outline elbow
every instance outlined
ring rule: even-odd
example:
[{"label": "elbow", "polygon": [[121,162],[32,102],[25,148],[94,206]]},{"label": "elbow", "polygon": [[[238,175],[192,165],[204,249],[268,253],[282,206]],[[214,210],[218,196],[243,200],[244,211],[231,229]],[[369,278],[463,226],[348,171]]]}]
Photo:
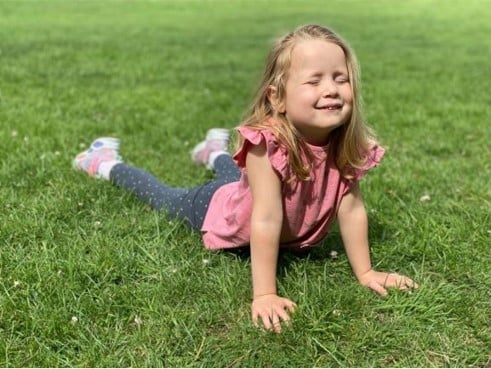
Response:
[{"label": "elbow", "polygon": [[261,213],[253,212],[251,218],[251,232],[268,233],[273,232],[279,234],[281,230],[283,220],[281,212],[277,213],[268,213],[259,212]]},{"label": "elbow", "polygon": [[367,214],[364,207],[359,207],[349,210],[340,211],[337,216],[338,224],[342,227],[353,225],[367,224],[368,220]]},{"label": "elbow", "polygon": [[278,217],[256,217],[252,216],[251,221],[251,228],[254,229],[258,228],[261,229],[281,229],[282,222],[282,218]]}]

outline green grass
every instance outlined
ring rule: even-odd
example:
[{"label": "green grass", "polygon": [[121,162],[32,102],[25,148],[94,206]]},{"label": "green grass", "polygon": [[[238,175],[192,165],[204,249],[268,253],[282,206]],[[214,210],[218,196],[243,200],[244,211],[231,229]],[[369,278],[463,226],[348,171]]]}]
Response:
[{"label": "green grass", "polygon": [[[491,287],[490,266],[491,136],[491,81],[489,77],[491,9],[486,1],[228,1],[6,1],[0,2],[0,349],[0,367],[104,366],[307,367],[491,367]],[[279,336],[251,326],[249,259],[239,254],[205,251],[198,235],[150,210],[129,195],[106,183],[93,181],[71,169],[71,158],[99,135],[116,135],[122,139],[122,153],[129,163],[145,168],[173,185],[194,185],[210,178],[210,174],[190,164],[187,152],[211,126],[235,127],[250,100],[271,40],[300,24],[313,22],[331,25],[350,41],[362,62],[366,114],[388,150],[382,165],[363,180],[364,195],[369,214],[373,261],[379,269],[404,272],[420,282],[420,290],[381,298],[357,285],[342,251],[336,261],[329,257],[330,250],[343,250],[337,230],[308,256],[282,255],[279,270],[279,290],[299,304],[292,326]]]}]

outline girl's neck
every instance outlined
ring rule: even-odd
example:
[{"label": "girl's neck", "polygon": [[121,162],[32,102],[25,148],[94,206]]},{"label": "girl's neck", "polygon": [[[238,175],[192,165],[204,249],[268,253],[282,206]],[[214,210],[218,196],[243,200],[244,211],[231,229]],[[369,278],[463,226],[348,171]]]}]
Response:
[{"label": "girl's neck", "polygon": [[324,140],[309,140],[302,137],[308,146],[310,146],[316,148],[323,148],[329,145],[329,140],[328,138]]}]

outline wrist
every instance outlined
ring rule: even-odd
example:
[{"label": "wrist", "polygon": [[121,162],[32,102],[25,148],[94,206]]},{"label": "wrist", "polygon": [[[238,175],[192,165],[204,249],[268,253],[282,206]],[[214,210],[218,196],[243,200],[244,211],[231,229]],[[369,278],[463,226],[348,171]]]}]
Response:
[{"label": "wrist", "polygon": [[355,274],[355,278],[356,276],[357,280],[361,282],[364,276],[365,276],[369,273],[373,271],[374,270],[370,267],[369,269],[365,269],[361,272],[356,272]]},{"label": "wrist", "polygon": [[254,294],[253,296],[253,300],[257,300],[256,299],[268,296],[277,296],[277,293],[275,292],[268,292],[270,293],[266,293]]}]

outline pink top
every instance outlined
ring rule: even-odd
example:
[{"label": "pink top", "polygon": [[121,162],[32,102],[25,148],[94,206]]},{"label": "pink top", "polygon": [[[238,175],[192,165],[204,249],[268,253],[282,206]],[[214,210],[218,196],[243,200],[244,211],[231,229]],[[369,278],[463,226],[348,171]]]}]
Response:
[{"label": "pink top", "polygon": [[[211,200],[202,228],[205,247],[209,249],[220,249],[237,247],[249,244],[250,238],[250,220],[252,209],[252,198],[245,166],[246,155],[251,145],[257,145],[265,141],[269,159],[273,168],[282,181],[283,207],[284,211],[283,226],[289,228],[289,234],[297,236],[293,241],[281,247],[300,248],[312,246],[320,242],[326,235],[330,226],[335,219],[341,199],[349,190],[352,182],[342,178],[332,158],[328,157],[327,147],[309,146],[315,157],[311,180],[286,182],[290,177],[291,170],[288,164],[286,149],[282,146],[271,132],[266,130],[255,130],[248,127],[242,127],[237,130],[244,139],[244,143],[233,157],[241,170],[242,174],[240,180],[223,186],[216,191]],[[371,168],[379,163],[384,153],[384,148],[374,145],[363,168],[356,171],[354,181],[358,181]]]}]

